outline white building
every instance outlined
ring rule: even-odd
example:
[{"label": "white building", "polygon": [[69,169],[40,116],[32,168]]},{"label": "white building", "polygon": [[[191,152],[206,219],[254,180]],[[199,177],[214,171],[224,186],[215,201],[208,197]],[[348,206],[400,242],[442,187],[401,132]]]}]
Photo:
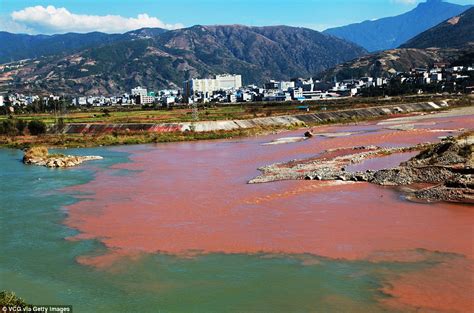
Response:
[{"label": "white building", "polygon": [[292,91],[292,98],[295,100],[301,101],[305,100],[305,98],[303,94],[303,90],[300,86],[300,88],[294,88]]},{"label": "white building", "polygon": [[2,96],[0,96],[0,106],[4,106],[4,97]]},{"label": "white building", "polygon": [[176,103],[176,97],[174,96],[165,96],[161,98],[162,100],[161,99],[162,105],[163,105],[167,107],[168,107]]},{"label": "white building", "polygon": [[76,105],[80,106],[84,106],[87,105],[87,98],[85,97],[80,97],[76,98]]},{"label": "white building", "polygon": [[278,89],[285,92],[291,89],[295,88],[295,82],[293,81],[282,81],[278,82]]},{"label": "white building", "polygon": [[219,89],[219,90],[223,90],[238,89],[242,87],[242,80],[241,75],[218,75],[214,78],[217,82]]},{"label": "white building", "polygon": [[137,87],[132,89],[131,91],[131,95],[134,96],[148,96],[148,93],[146,88],[143,88],[139,86]]},{"label": "white building", "polygon": [[184,82],[184,95],[185,99],[187,99],[196,93],[211,94],[216,91],[223,90],[227,90],[238,89],[242,87],[242,80],[241,75],[229,75],[216,75],[215,78],[207,79],[192,79]]}]

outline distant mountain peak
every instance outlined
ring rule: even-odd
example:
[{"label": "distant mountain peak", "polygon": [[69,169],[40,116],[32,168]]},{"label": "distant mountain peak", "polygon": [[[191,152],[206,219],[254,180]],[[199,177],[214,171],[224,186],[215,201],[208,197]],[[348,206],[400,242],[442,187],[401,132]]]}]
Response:
[{"label": "distant mountain peak", "polygon": [[369,51],[375,51],[393,49],[401,45],[411,38],[444,21],[460,14],[473,6],[455,4],[439,0],[428,0],[421,3],[414,9],[401,15],[379,19],[374,21],[367,21],[360,23],[329,29],[324,32],[356,43],[364,47]]},{"label": "distant mountain peak", "polygon": [[474,8],[471,8],[459,15],[453,17],[418,35],[411,39],[401,46],[403,48],[416,48],[421,49],[434,47],[439,48],[463,48],[471,46],[474,42]]}]

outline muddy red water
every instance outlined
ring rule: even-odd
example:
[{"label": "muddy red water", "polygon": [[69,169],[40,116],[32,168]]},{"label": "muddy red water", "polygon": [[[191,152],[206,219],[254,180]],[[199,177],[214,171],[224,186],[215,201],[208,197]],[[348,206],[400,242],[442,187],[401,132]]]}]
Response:
[{"label": "muddy red water", "polygon": [[[361,125],[320,127],[315,132],[359,132],[350,136],[329,138],[318,137],[303,142],[269,146],[261,145],[277,138],[300,135],[301,131],[240,140],[165,144],[119,148],[132,154],[129,162],[98,173],[94,181],[73,189],[89,194],[85,200],[68,207],[69,215],[65,223],[80,232],[74,239],[99,239],[109,250],[109,254],[97,257],[81,256],[79,262],[104,268],[117,258],[157,252],[187,256],[194,253],[272,253],[295,254],[307,253],[331,258],[408,261],[413,256],[406,252],[420,249],[452,253],[466,257],[468,265],[462,266],[447,265],[411,276],[394,278],[393,288],[385,291],[398,299],[397,305],[408,304],[447,312],[473,307],[468,293],[472,291],[473,232],[474,218],[473,207],[446,203],[423,204],[406,201],[398,190],[362,183],[336,183],[300,181],[284,182],[247,186],[247,181],[258,174],[257,168],[272,163],[313,156],[325,150],[360,145],[404,146],[422,142],[436,141],[438,137],[457,133],[448,131],[471,126],[471,117],[430,118],[410,131],[389,130],[374,123]],[[426,305],[443,278],[450,275],[460,275],[466,277],[459,283],[451,284],[442,294],[453,304],[446,308],[446,302],[440,301]],[[117,169],[134,170],[123,176],[114,175]],[[412,286],[420,281],[427,285],[424,291]],[[439,279],[424,279],[434,275],[441,275]],[[379,158],[375,163],[380,167],[384,161]],[[387,159],[388,164],[393,165],[393,160]]]}]

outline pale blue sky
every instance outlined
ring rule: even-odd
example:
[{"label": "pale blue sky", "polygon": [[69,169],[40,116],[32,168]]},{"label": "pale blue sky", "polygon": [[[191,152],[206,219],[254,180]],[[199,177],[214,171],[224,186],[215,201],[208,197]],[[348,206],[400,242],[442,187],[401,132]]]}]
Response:
[{"label": "pale blue sky", "polygon": [[[44,33],[59,33],[71,31],[84,32],[95,30],[110,32],[120,32],[136,25],[142,26],[157,26],[172,28],[202,24],[286,25],[307,27],[319,30],[361,21],[396,15],[413,9],[421,1],[409,0],[270,0],[137,0],[0,0],[0,30],[15,32]],[[125,19],[112,18],[109,22],[95,22],[103,15],[115,15]],[[449,2],[460,4],[473,4],[474,0],[450,0]],[[43,18],[37,18],[48,6],[52,6]],[[28,7],[42,6],[44,8],[24,10]],[[92,15],[87,21],[82,15]],[[149,16],[137,17],[141,13]],[[59,7],[67,10],[58,11]]]}]

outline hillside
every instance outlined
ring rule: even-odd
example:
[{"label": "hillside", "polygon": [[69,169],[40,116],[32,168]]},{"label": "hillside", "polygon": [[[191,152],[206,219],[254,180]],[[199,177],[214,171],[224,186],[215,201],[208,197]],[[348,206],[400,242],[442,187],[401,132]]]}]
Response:
[{"label": "hillside", "polygon": [[311,76],[342,62],[353,59],[366,53],[363,48],[343,40],[308,29],[282,26],[266,27],[250,27],[238,25],[229,26],[198,26],[166,32],[145,38],[117,42],[83,50],[64,56],[52,56],[28,62],[11,71],[3,73],[0,78],[4,80],[9,78],[7,88],[14,88],[26,91],[52,91],[71,94],[114,94],[128,91],[133,87],[139,85],[154,89],[180,86],[185,79],[221,73],[239,73],[243,75],[244,83],[260,83],[269,79],[287,79],[297,76]]},{"label": "hillside", "polygon": [[331,80],[335,77],[339,80],[355,78],[367,76],[378,77],[387,77],[398,72],[406,72],[413,68],[428,68],[432,66],[436,63],[445,62],[451,63],[456,61],[466,55],[468,51],[456,49],[398,49],[388,50],[363,56],[354,60],[340,64],[333,68],[323,73],[321,77],[327,80]]},{"label": "hillside", "polygon": [[445,48],[461,48],[469,45],[470,44],[474,45],[474,8],[471,8],[460,15],[453,17],[434,27],[418,35],[401,46],[403,48],[416,48],[420,49],[432,47]]},{"label": "hillside", "polygon": [[436,25],[452,17],[460,14],[473,6],[464,6],[450,3],[439,0],[428,0],[424,3],[421,3],[414,9],[406,13],[396,16],[384,18],[372,21],[365,21],[360,23],[329,29],[324,32],[347,40],[356,43],[371,52],[396,48],[411,38]]},{"label": "hillside", "polygon": [[51,55],[71,53],[86,48],[120,41],[129,40],[146,36],[155,36],[167,31],[159,28],[145,29],[128,32],[124,34],[108,34],[99,32],[95,32],[82,34],[76,33],[72,33],[52,35],[38,35],[16,34],[0,31],[0,63],[6,63],[24,59],[37,58]]}]

